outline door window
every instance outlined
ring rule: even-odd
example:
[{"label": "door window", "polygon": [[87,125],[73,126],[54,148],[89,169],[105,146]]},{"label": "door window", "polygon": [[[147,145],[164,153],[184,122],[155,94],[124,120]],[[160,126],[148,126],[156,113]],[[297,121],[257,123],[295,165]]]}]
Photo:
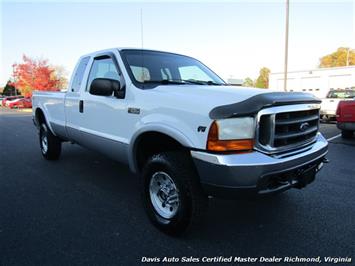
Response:
[{"label": "door window", "polygon": [[94,79],[99,78],[107,78],[117,80],[119,81],[119,75],[115,64],[112,59],[113,58],[106,58],[102,59],[95,59],[92,65],[89,76],[87,90],[89,90],[91,84]]},{"label": "door window", "polygon": [[84,74],[90,57],[86,57],[82,58],[78,66],[74,75],[72,85],[72,89],[71,87],[72,92],[78,92],[80,89]]}]

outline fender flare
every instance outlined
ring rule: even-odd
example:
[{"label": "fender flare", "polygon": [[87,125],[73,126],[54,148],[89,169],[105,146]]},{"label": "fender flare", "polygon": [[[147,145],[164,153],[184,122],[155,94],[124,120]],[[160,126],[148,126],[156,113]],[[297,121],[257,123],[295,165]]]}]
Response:
[{"label": "fender flare", "polygon": [[170,137],[185,147],[193,147],[193,142],[183,133],[179,130],[173,127],[168,125],[164,125],[156,123],[151,123],[148,125],[144,126],[137,131],[135,133],[132,137],[128,149],[128,161],[130,170],[134,173],[138,173],[138,168],[136,159],[137,151],[137,145],[139,142],[141,136],[146,133],[151,132],[160,133],[166,135]]},{"label": "fender flare", "polygon": [[48,118],[48,116],[44,109],[40,107],[37,107],[35,110],[34,115],[34,119],[36,122],[37,127],[39,128],[41,126],[38,124],[37,117],[37,112],[40,111],[43,113],[44,119],[46,123],[46,124],[51,132],[52,134],[56,136],[55,132],[54,132],[52,127]]}]

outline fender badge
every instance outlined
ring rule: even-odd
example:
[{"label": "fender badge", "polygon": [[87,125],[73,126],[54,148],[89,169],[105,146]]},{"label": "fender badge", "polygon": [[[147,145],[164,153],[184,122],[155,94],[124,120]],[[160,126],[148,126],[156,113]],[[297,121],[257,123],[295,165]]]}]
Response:
[{"label": "fender badge", "polygon": [[206,128],[205,126],[199,126],[197,130],[199,132],[205,132]]},{"label": "fender badge", "polygon": [[129,107],[128,109],[128,113],[135,114],[140,114],[140,108],[135,108]]}]

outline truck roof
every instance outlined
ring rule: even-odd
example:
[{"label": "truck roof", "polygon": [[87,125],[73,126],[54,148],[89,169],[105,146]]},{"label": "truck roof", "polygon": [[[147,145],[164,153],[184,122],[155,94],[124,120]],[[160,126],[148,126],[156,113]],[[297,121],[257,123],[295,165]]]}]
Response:
[{"label": "truck roof", "polygon": [[[95,51],[81,56],[80,58],[86,57],[89,56],[94,56],[101,53],[111,52],[115,51],[130,50],[149,51],[160,52],[173,54],[180,55],[182,55],[177,53],[171,52],[158,50],[150,49],[146,49],[130,47],[117,47],[115,48],[111,48]],[[184,56],[186,56],[185,54]]]}]

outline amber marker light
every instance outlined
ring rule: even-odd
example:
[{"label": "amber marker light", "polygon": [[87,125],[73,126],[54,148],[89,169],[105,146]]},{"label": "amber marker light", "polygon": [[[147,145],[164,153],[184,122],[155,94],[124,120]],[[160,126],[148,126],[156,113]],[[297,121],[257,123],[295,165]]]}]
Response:
[{"label": "amber marker light", "polygon": [[219,131],[220,131],[218,123],[214,121],[211,126],[208,135],[207,146],[207,150],[215,152],[231,152],[250,151],[253,149],[254,143],[254,139],[223,139],[221,140],[219,136]]}]

